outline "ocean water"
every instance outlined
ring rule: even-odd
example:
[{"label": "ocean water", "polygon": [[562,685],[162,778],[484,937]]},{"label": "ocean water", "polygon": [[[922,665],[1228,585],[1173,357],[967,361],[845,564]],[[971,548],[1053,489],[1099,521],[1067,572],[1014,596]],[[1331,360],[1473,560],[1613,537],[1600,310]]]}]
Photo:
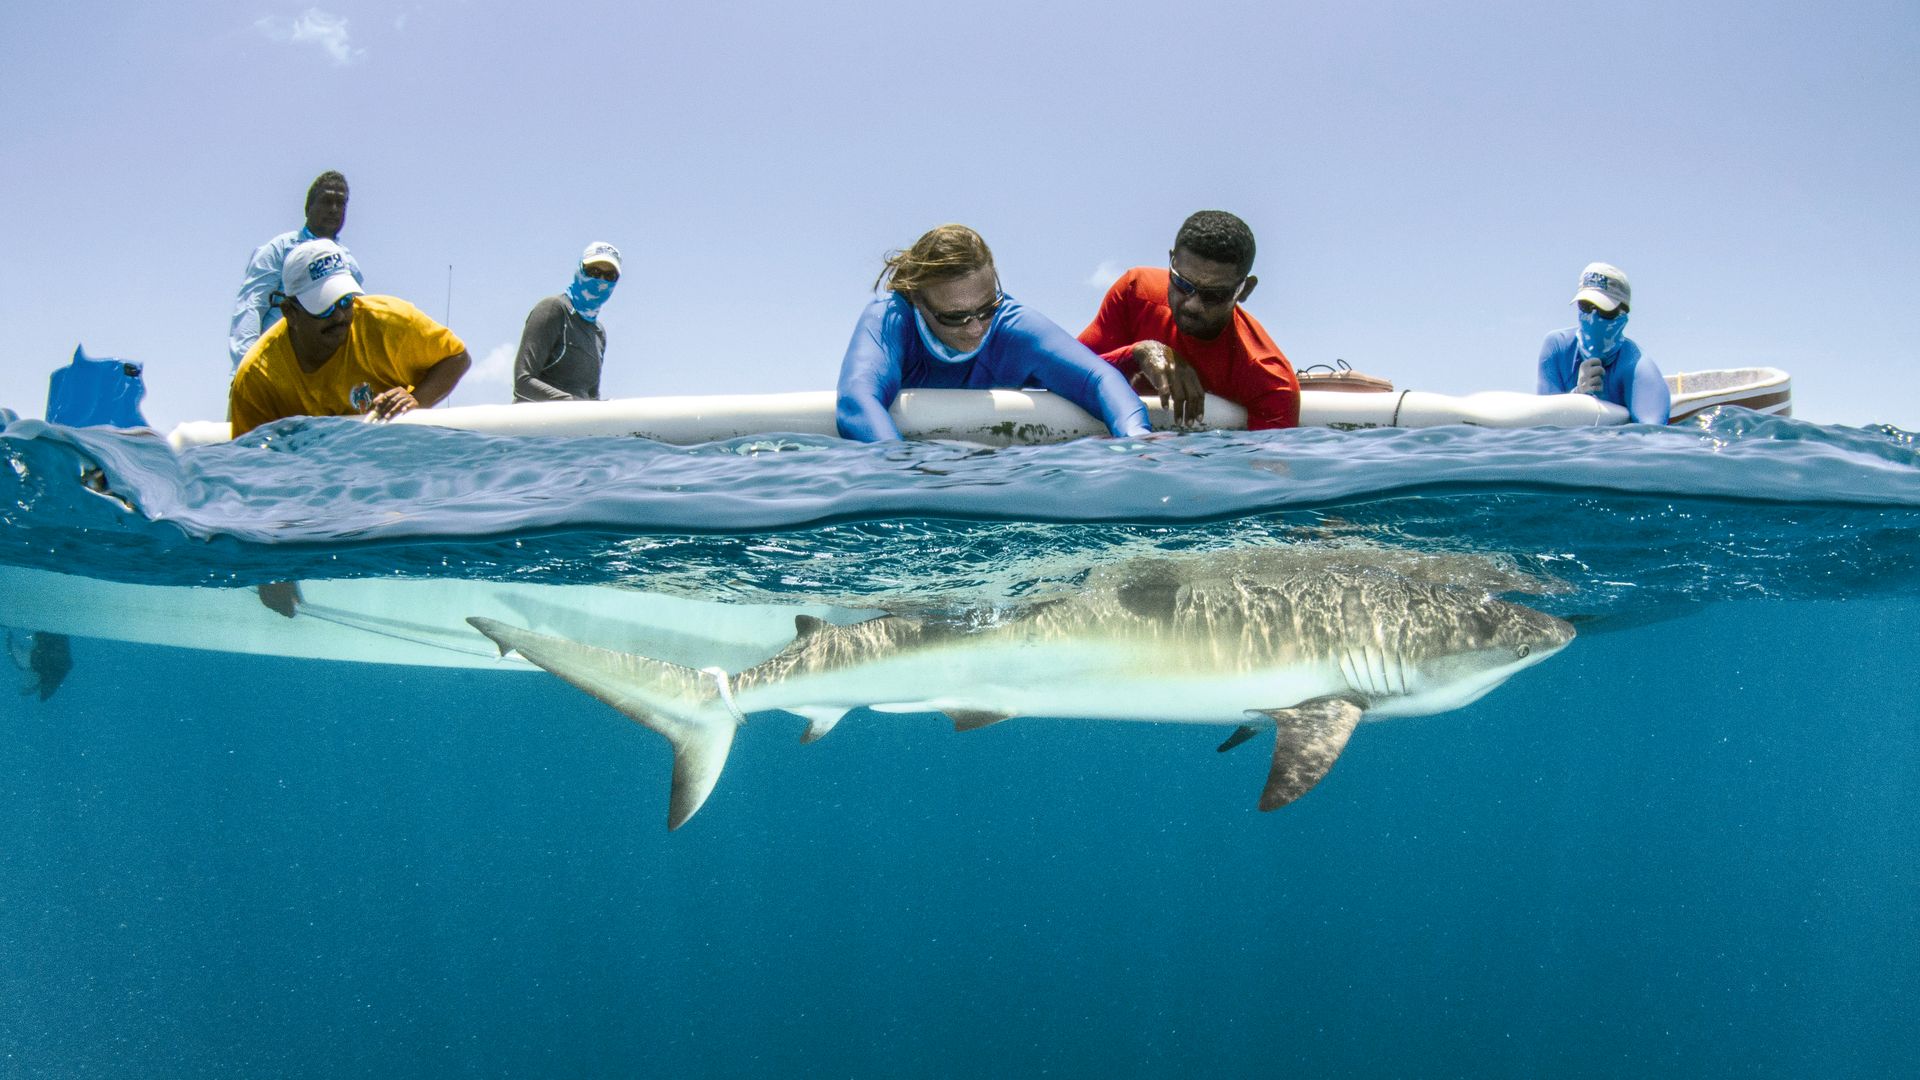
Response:
[{"label": "ocean water", "polygon": [[[0,595],[0,621],[73,619],[72,670],[47,698],[0,689],[0,1076],[1897,1076],[1920,1064],[1920,705],[1911,658],[1920,608],[1920,449],[1904,430],[1831,428],[1728,409],[1682,429],[1222,433],[991,451],[951,444],[869,447],[784,437],[678,449],[629,440],[513,440],[329,420],[293,421],[177,458],[155,440],[17,422],[0,434],[0,572],[59,572],[127,588],[123,607],[57,583]],[[207,652],[218,601],[282,580],[430,581],[449,598],[498,584],[593,586],[695,602],[691,632],[798,605],[1002,621],[1145,557],[1195,566],[1355,562],[1486,590],[1574,621],[1573,644],[1462,710],[1362,724],[1326,780],[1290,807],[1258,813],[1265,744],[1215,754],[1224,728],[1032,718],[957,735],[941,716],[855,712],[819,744],[800,745],[798,719],[758,714],[742,729],[715,795],[683,829],[663,827],[670,756],[664,741],[544,673]],[[119,628],[173,610],[164,645]]]}]

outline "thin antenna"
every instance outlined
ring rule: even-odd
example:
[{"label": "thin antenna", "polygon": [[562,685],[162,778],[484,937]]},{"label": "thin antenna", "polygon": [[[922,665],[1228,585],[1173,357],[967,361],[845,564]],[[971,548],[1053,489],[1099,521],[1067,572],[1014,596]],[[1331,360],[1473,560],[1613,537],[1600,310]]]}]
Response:
[{"label": "thin antenna", "polygon": [[447,294],[445,310],[445,318],[443,318],[443,326],[450,326],[451,299],[453,284],[453,265],[449,264],[447,270],[448,274],[447,283]]}]

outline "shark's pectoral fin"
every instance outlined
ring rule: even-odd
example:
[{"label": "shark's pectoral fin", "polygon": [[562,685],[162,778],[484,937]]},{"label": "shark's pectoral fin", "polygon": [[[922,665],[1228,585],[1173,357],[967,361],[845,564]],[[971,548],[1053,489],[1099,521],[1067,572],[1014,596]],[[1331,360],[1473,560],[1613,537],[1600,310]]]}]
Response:
[{"label": "shark's pectoral fin", "polygon": [[1223,753],[1238,747],[1252,738],[1257,733],[1258,728],[1252,725],[1241,725],[1232,733],[1216,748],[1216,752]]},{"label": "shark's pectoral fin", "polygon": [[953,721],[955,730],[961,732],[972,731],[995,724],[1010,718],[1014,714],[984,710],[948,709],[943,710]]},{"label": "shark's pectoral fin", "polygon": [[1331,697],[1311,700],[1289,708],[1257,711],[1276,722],[1276,740],[1270,773],[1258,804],[1260,811],[1269,811],[1290,803],[1311,789],[1326,775],[1340,755],[1363,712],[1359,704],[1348,699]]},{"label": "shark's pectoral fin", "polygon": [[831,731],[844,716],[848,710],[834,707],[794,706],[787,710],[799,715],[808,721],[808,727],[801,737],[801,743],[808,744],[817,741]]}]

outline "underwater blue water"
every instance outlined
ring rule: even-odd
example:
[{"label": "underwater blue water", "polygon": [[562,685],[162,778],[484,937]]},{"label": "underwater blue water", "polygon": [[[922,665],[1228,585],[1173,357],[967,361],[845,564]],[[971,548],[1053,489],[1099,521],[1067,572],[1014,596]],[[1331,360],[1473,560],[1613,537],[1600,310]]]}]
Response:
[{"label": "underwater blue water", "polygon": [[622,585],[738,604],[818,602],[928,612],[1004,611],[1081,587],[1090,569],[1144,556],[1328,550],[1393,566],[1438,565],[1579,626],[1569,648],[1457,712],[1363,724],[1326,780],[1291,807],[1257,813],[1265,750],[1213,751],[1224,729],[1033,719],[956,735],[941,717],[856,713],[819,744],[800,746],[797,721],[758,716],[741,733],[714,798],[680,831],[662,828],[669,751],[656,737],[547,675],[258,657],[77,637],[71,673],[48,700],[0,693],[0,1076],[293,1076],[1894,1076],[1920,1065],[1920,715],[1910,659],[1920,607],[1920,451],[1897,429],[1840,429],[1725,410],[1698,427],[1221,434],[991,451],[948,444],[870,448],[795,437],[682,449],[621,440],[518,440],[303,420],[174,458],[154,441],[17,422],[0,435],[0,563],[146,585],[244,586],[300,578],[400,576]]}]

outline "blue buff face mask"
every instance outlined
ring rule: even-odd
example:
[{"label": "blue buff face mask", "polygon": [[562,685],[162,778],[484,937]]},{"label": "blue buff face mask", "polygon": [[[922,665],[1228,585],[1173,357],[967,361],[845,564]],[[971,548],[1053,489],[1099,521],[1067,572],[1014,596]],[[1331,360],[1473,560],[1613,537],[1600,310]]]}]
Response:
[{"label": "blue buff face mask", "polygon": [[963,353],[957,352],[943,342],[931,331],[917,305],[912,305],[914,320],[921,342],[936,361],[953,364],[963,363],[974,359],[984,347],[992,335],[998,321],[998,312],[990,323],[979,344],[972,349]]},{"label": "blue buff face mask", "polygon": [[609,297],[616,283],[588,276],[583,269],[577,269],[567,294],[574,311],[589,321],[595,321],[599,310]]},{"label": "blue buff face mask", "polygon": [[1601,318],[1597,313],[1582,310],[1578,314],[1578,333],[1581,353],[1586,356],[1608,361],[1620,347],[1630,313],[1623,312],[1611,320]]}]

